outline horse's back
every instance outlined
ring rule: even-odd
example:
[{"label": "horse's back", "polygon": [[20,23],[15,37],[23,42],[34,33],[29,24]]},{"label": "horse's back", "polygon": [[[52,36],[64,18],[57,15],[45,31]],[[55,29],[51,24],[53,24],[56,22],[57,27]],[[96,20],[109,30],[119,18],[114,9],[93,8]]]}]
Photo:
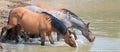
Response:
[{"label": "horse's back", "polygon": [[19,7],[12,9],[12,12],[10,13],[18,14],[16,15],[23,13],[27,11],[24,7]]},{"label": "horse's back", "polygon": [[26,16],[27,19],[32,18],[36,17],[34,18],[37,19],[35,18],[39,18],[40,14],[42,17],[43,14],[41,14],[39,12],[39,14],[35,12],[33,12],[28,9],[24,7],[18,7],[13,9],[11,14],[14,15],[16,15],[17,18],[22,17],[21,19],[25,18]]},{"label": "horse's back", "polygon": [[47,24],[46,17],[48,17],[44,14],[40,13],[32,13],[32,12],[28,14],[26,13],[23,17],[22,22],[22,26],[23,26],[25,30],[36,34],[37,33],[38,35],[38,33],[46,28],[46,22]]},{"label": "horse's back", "polygon": [[[41,25],[41,28],[46,26],[44,24],[45,22],[45,17],[47,17],[45,14],[33,12],[28,9],[24,7],[18,7],[13,9],[11,15],[13,15],[9,18],[12,18],[10,20],[11,24],[14,23],[15,21],[15,25],[19,24],[19,25],[23,27],[21,28],[28,32],[35,33],[37,33],[38,35],[39,31],[40,28],[39,28]],[[17,20],[14,20],[15,19]],[[13,21],[14,21],[14,22],[13,22]]]}]

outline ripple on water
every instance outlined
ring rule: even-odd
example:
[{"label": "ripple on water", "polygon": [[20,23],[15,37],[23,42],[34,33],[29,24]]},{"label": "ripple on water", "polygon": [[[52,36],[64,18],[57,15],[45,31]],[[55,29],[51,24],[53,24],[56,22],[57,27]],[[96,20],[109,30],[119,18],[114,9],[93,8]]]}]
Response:
[{"label": "ripple on water", "polygon": [[118,36],[120,37],[120,32],[118,32]]},{"label": "ripple on water", "polygon": [[107,32],[99,31],[93,31],[94,34],[99,35],[105,35],[103,36],[107,35]]},{"label": "ripple on water", "polygon": [[116,51],[120,51],[120,46],[119,48],[120,44],[120,39],[119,38],[115,38],[101,37],[97,37],[95,41],[91,50],[91,52],[96,51],[102,51],[100,52],[106,51],[115,52]]}]

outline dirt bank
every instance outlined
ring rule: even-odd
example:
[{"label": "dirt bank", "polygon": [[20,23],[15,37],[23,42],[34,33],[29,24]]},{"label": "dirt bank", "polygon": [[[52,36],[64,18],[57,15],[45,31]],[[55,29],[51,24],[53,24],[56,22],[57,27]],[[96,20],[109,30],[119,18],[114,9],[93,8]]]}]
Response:
[{"label": "dirt bank", "polygon": [[31,0],[1,0],[0,3],[0,30],[6,23],[8,18],[9,12],[10,10],[16,7],[24,6],[29,5],[30,5],[29,2]]}]

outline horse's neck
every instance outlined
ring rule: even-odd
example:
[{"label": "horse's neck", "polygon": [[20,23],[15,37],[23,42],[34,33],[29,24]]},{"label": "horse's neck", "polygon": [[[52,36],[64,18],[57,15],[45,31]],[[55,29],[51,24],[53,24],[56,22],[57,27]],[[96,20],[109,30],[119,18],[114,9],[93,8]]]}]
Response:
[{"label": "horse's neck", "polygon": [[72,22],[72,26],[71,27],[75,28],[82,31],[86,30],[86,26],[84,22],[81,20],[79,20],[75,18],[70,18],[71,22]]},{"label": "horse's neck", "polygon": [[48,12],[50,13],[58,19],[64,23],[64,24],[67,28],[71,28],[72,27],[82,31],[86,31],[86,26],[83,20],[81,19],[77,19],[73,17],[70,17],[69,15],[61,13],[62,12]]}]

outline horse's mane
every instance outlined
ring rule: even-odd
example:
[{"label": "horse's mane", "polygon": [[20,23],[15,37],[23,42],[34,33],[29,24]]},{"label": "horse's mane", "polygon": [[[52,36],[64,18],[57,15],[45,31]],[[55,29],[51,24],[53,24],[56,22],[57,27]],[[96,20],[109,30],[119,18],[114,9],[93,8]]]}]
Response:
[{"label": "horse's mane", "polygon": [[76,15],[76,14],[69,10],[64,8],[60,9],[63,10],[67,12],[69,12],[69,14],[74,16],[74,18],[80,20],[84,23],[84,21]]},{"label": "horse's mane", "polygon": [[60,10],[63,10],[67,12],[70,12],[68,13],[74,16],[76,17],[74,18],[78,18],[78,16],[74,13],[67,9],[63,8]]},{"label": "horse's mane", "polygon": [[44,13],[50,16],[51,18],[52,23],[51,21],[52,25],[53,26],[61,33],[65,33],[64,34],[67,32],[67,28],[62,22],[52,15],[46,12],[41,12]]}]

